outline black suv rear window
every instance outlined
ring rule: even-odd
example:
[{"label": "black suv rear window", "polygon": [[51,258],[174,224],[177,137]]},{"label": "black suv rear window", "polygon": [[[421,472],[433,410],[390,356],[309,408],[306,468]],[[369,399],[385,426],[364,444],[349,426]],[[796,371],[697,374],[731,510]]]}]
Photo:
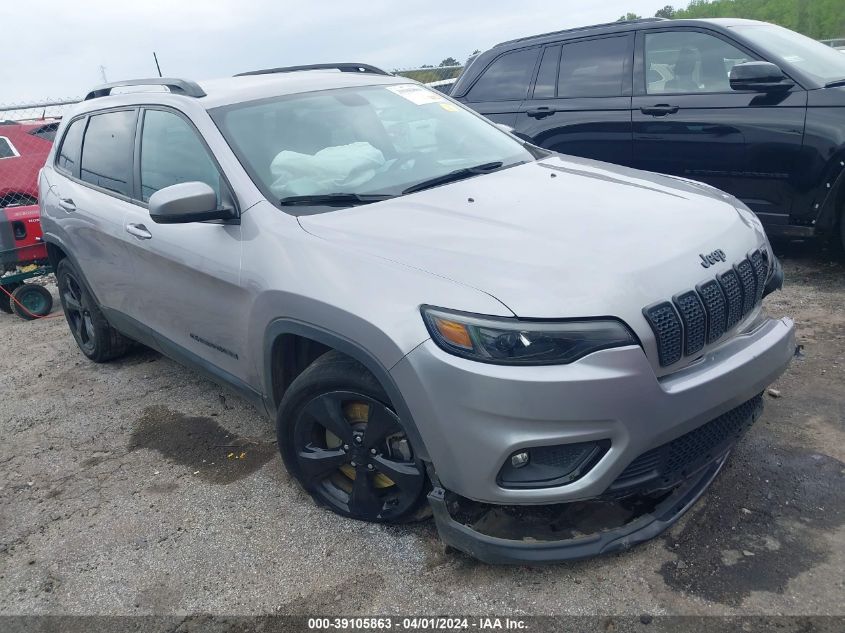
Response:
[{"label": "black suv rear window", "polygon": [[606,97],[623,95],[624,74],[626,59],[629,55],[629,36],[621,36],[570,43],[564,46],[560,66],[558,81],[558,98],[586,97]]},{"label": "black suv rear window", "polygon": [[498,58],[491,64],[477,81],[468,93],[468,100],[472,102],[518,100],[526,98],[530,81],[538,56],[539,48],[520,50],[505,54]]},{"label": "black suv rear window", "polygon": [[89,121],[83,142],[80,177],[84,181],[127,196],[131,195],[131,182],[136,115],[135,111],[116,111],[92,116]]}]

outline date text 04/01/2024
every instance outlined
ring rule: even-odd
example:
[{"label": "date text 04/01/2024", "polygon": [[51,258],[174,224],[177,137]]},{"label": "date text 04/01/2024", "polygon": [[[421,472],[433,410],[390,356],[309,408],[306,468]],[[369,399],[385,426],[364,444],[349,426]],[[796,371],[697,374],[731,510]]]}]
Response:
[{"label": "date text 04/01/2024", "polygon": [[406,630],[451,631],[464,630],[523,630],[527,628],[525,621],[511,618],[485,617],[470,618],[464,617],[442,617],[425,616],[400,618],[382,617],[361,617],[345,618],[341,617],[327,618],[308,618],[308,630],[389,630],[393,629]]}]

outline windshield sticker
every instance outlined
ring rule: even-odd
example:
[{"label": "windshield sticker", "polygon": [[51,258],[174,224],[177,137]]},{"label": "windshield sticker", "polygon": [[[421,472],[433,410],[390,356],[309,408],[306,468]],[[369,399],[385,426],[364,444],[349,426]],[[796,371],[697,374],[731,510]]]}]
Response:
[{"label": "windshield sticker", "polygon": [[454,104],[445,100],[440,103],[441,108],[447,111],[452,112],[456,112],[460,109]]},{"label": "windshield sticker", "polygon": [[790,55],[784,57],[785,61],[795,64],[804,62],[805,60],[801,57],[797,55]]},{"label": "windshield sticker", "polygon": [[446,99],[438,93],[416,85],[410,84],[404,84],[406,85],[387,86],[388,90],[408,100],[417,105],[423,105],[433,103],[441,103],[446,102]]}]

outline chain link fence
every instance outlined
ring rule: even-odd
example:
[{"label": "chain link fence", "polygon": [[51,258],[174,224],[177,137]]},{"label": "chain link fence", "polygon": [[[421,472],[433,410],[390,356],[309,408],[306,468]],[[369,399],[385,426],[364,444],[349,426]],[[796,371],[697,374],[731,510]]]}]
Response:
[{"label": "chain link fence", "polygon": [[34,103],[0,104],[0,214],[5,209],[30,206],[37,204],[37,176],[52,146],[61,117],[68,108],[79,101],[79,99],[63,99]]},{"label": "chain link fence", "polygon": [[447,94],[464,68],[463,64],[454,66],[424,67],[409,69],[401,69],[392,71],[396,75],[406,77],[425,84]]}]

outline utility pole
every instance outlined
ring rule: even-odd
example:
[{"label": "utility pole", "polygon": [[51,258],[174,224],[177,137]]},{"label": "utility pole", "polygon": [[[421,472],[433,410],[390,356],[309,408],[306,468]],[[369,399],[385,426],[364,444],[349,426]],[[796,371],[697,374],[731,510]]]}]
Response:
[{"label": "utility pole", "polygon": [[106,74],[106,67],[103,65],[98,66],[100,72],[103,83],[108,83],[107,77]]}]

